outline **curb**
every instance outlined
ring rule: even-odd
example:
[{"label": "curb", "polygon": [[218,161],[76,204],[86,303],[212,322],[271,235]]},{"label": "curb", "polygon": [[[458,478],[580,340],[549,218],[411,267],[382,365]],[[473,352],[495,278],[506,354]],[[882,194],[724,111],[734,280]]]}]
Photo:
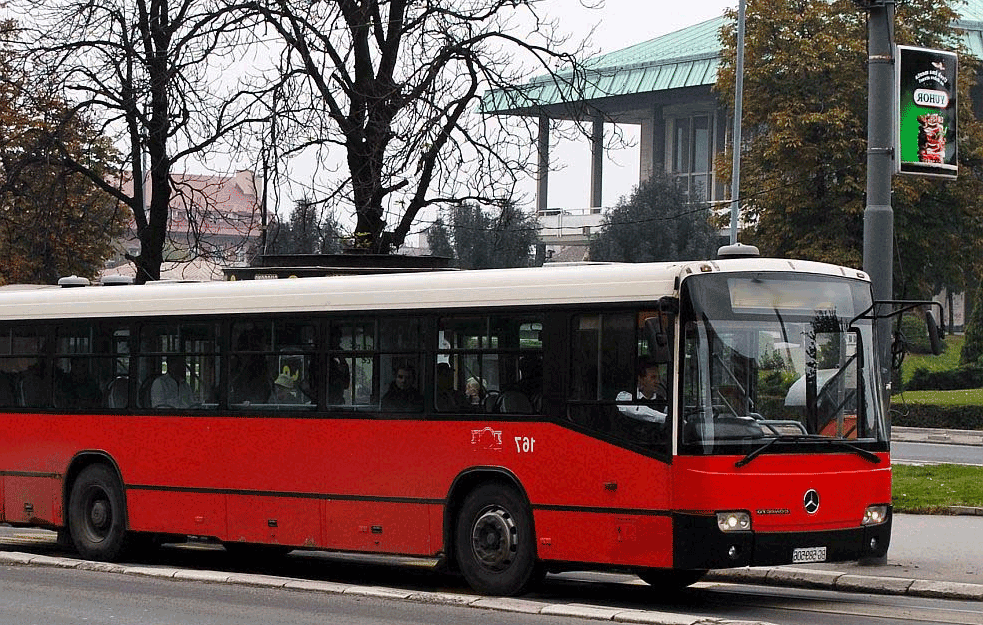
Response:
[{"label": "curb", "polygon": [[733,620],[647,610],[616,608],[575,603],[560,603],[514,598],[409,590],[376,586],[361,586],[258,574],[236,573],[147,565],[123,565],[25,553],[0,551],[0,565],[43,566],[208,583],[233,584],[272,589],[281,589],[415,602],[420,603],[559,617],[574,617],[584,619],[648,625],[776,625],[763,621]]},{"label": "curb", "polygon": [[842,572],[786,567],[761,567],[710,571],[702,581],[710,581],[778,586],[890,595],[905,595],[915,597],[983,601],[983,584],[942,581],[920,580],[896,577],[879,577],[851,574]]}]

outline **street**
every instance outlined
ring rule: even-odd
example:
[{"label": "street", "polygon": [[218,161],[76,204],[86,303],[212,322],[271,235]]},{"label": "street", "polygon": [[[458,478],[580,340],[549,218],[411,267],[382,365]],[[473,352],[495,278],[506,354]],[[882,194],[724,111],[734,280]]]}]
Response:
[{"label": "street", "polygon": [[[609,620],[635,617],[649,623],[692,623],[705,618],[788,624],[792,625],[898,623],[982,624],[979,603],[938,598],[708,582],[667,597],[630,574],[568,573],[549,577],[543,587],[521,599],[480,598],[470,593],[459,578],[439,573],[420,561],[298,552],[286,557],[245,563],[231,558],[221,549],[209,545],[162,549],[135,563],[112,565],[82,563],[57,547],[50,532],[0,527],[0,547],[7,562],[20,552],[24,559],[41,556],[37,566],[0,566],[0,622],[11,625],[75,623],[83,619],[88,623],[257,625],[272,623],[346,623],[370,625],[378,623],[555,623],[560,615],[570,625],[592,622],[569,614]],[[980,582],[979,533],[983,517],[928,517],[900,515],[888,565],[873,568],[871,575],[883,575],[885,567],[900,575],[920,575]]]},{"label": "street", "polygon": [[899,464],[931,464],[946,463],[979,466],[983,466],[983,447],[970,445],[944,444],[925,442],[904,442],[894,441],[891,446],[892,462]]}]

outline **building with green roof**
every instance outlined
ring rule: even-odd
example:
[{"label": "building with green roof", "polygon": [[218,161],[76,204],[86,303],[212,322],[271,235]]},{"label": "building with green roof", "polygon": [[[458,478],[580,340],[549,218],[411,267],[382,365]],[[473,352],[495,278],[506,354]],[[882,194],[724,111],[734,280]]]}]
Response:
[{"label": "building with green roof", "polygon": [[[539,119],[539,177],[537,189],[537,209],[545,216],[548,205],[549,127],[553,120],[592,121],[592,167],[589,206],[601,207],[603,148],[603,124],[609,122],[640,125],[640,149],[639,178],[644,181],[658,167],[684,182],[692,197],[712,201],[727,200],[728,193],[714,168],[713,156],[724,149],[731,123],[728,113],[730,103],[721,101],[713,90],[722,53],[720,34],[726,18],[720,16],[665,35],[586,60],[584,75],[577,78],[584,97],[574,102],[564,101],[563,92],[568,86],[552,76],[535,77],[515,92],[491,91],[482,100],[482,113],[534,117]],[[983,58],[983,0],[967,0],[958,10],[961,18],[953,23],[953,33],[974,57]],[[983,87],[974,89],[974,102],[983,101]]]}]

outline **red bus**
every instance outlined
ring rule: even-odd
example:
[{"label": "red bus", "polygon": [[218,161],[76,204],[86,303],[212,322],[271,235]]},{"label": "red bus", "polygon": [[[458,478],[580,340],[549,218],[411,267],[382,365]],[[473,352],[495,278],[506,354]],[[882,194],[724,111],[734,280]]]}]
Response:
[{"label": "red bus", "polygon": [[520,594],[547,571],[586,569],[630,570],[654,584],[688,585],[713,568],[882,557],[889,547],[891,522],[890,461],[875,352],[870,279],[861,271],[811,262],[748,258],[665,264],[592,264],[520,269],[109,287],[2,289],[0,297],[0,519],[12,525],[58,529],[86,559],[116,560],[147,537],[206,536],[227,544],[441,557],[482,594]]}]

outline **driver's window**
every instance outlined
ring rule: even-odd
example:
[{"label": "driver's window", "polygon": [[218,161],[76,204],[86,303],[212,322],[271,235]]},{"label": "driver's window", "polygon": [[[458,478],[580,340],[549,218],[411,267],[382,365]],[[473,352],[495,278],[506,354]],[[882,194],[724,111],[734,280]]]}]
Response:
[{"label": "driver's window", "polygon": [[671,318],[652,311],[574,315],[572,321],[569,417],[574,422],[605,435],[628,443],[662,451],[668,451],[669,409],[671,405]]}]

